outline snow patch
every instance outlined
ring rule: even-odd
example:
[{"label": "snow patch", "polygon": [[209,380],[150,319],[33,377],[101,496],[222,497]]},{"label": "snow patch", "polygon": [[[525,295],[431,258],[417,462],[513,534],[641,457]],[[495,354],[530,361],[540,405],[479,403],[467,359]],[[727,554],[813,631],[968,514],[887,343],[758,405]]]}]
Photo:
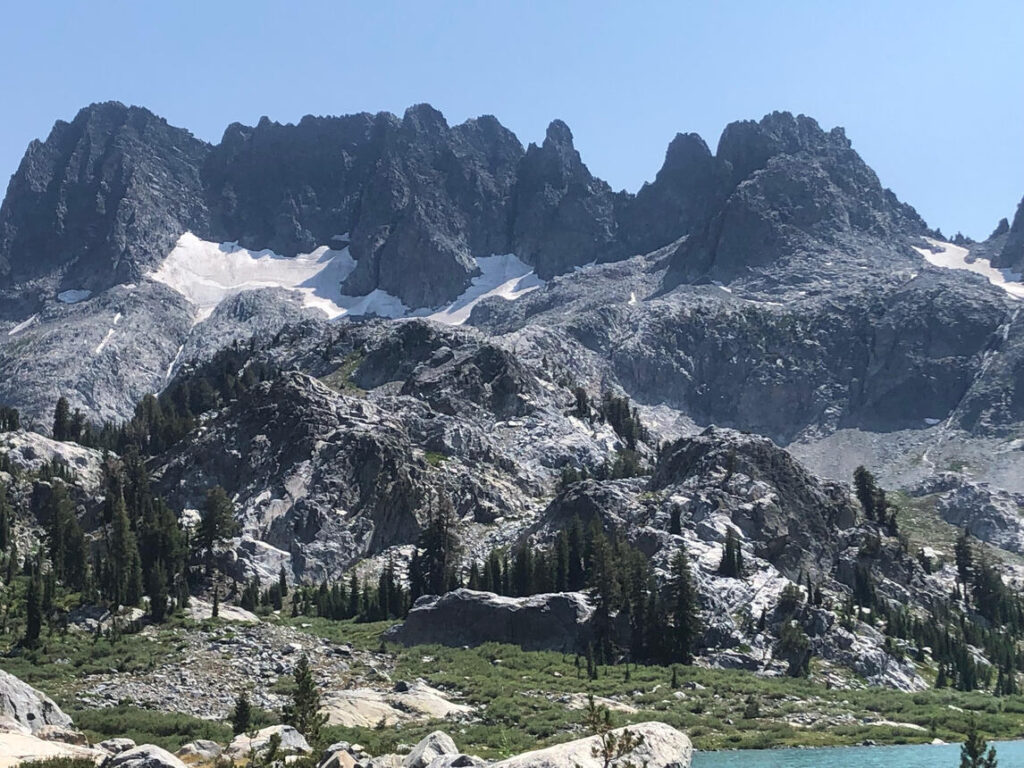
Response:
[{"label": "snow patch", "polygon": [[478,257],[476,261],[481,274],[472,280],[471,286],[451,304],[441,310],[426,314],[426,317],[448,324],[462,324],[468,319],[474,306],[482,300],[489,297],[498,297],[508,300],[514,300],[542,286],[545,282],[536,275],[531,267],[512,254],[485,257]]},{"label": "snow patch", "polygon": [[1020,299],[1024,298],[1024,285],[1021,274],[1008,269],[999,269],[992,267],[989,260],[980,258],[969,260],[969,250],[963,247],[930,238],[925,239],[935,251],[927,248],[914,248],[930,263],[941,268],[965,270],[984,276],[990,283],[999,287],[1015,298]]},{"label": "snow patch", "polygon": [[[493,295],[512,301],[545,284],[531,268],[512,254],[476,258],[480,273],[465,292],[448,306],[410,310],[399,298],[379,289],[363,296],[348,296],[340,293],[340,286],[356,266],[347,246],[338,251],[322,245],[311,253],[290,257],[283,257],[269,250],[254,252],[232,243],[219,244],[202,240],[191,233],[184,233],[168,256],[149,277],[174,289],[197,308],[196,323],[205,320],[224,299],[247,290],[274,287],[299,292],[304,306],[319,309],[331,319],[347,316],[375,315],[390,318],[413,316],[425,317],[449,324],[462,324],[468,319],[473,307],[483,299]],[[347,241],[346,234],[332,236],[332,241]]]},{"label": "snow patch", "polygon": [[8,336],[13,336],[35,324],[39,319],[39,314],[35,314],[16,325],[8,331]]},{"label": "snow patch", "polygon": [[78,303],[87,299],[93,294],[90,290],[80,289],[74,289],[61,292],[57,295],[57,299],[63,303],[70,304]]},{"label": "snow patch", "polygon": [[202,240],[188,232],[180,237],[175,247],[151,277],[181,294],[197,308],[197,321],[207,319],[221,301],[244,291],[272,287],[299,291],[305,306],[316,307],[332,318],[346,313],[346,308],[339,303],[341,283],[356,266],[347,249],[339,251],[321,247],[308,254],[301,254],[293,258],[283,257],[269,250],[254,252],[232,243],[218,244]]}]

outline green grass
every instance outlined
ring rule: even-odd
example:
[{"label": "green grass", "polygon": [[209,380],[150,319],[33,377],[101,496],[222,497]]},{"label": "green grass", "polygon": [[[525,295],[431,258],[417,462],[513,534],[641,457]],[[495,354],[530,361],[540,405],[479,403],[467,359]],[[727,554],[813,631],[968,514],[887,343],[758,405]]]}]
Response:
[{"label": "green grass", "polygon": [[440,467],[449,457],[442,453],[434,451],[425,451],[425,459],[432,467]]},{"label": "green grass", "polygon": [[363,361],[362,353],[354,352],[347,356],[339,367],[329,374],[324,376],[320,379],[325,385],[338,392],[349,395],[365,396],[366,392],[352,381],[352,377]]},{"label": "green grass", "polygon": [[154,744],[173,752],[186,743],[198,739],[208,739],[223,743],[229,742],[232,737],[231,728],[225,722],[205,720],[178,713],[166,713],[125,705],[102,709],[72,709],[68,711],[76,726],[85,732],[91,743],[114,737],[125,737],[133,739],[139,744]]},{"label": "green grass", "polygon": [[[493,759],[581,736],[583,712],[556,700],[563,694],[587,693],[614,698],[639,710],[635,714],[612,713],[618,724],[660,719],[686,732],[700,749],[850,745],[869,739],[885,744],[922,743],[938,737],[951,742],[963,737],[968,712],[978,712],[994,738],[1024,738],[1024,697],[996,697],[984,692],[929,691],[913,694],[875,687],[853,690],[834,690],[805,679],[767,678],[740,671],[678,667],[681,699],[671,687],[671,668],[651,666],[630,667],[630,680],[625,680],[625,667],[604,667],[595,682],[580,675],[573,656],[556,653],[525,652],[514,646],[487,644],[470,650],[444,647],[388,648],[395,656],[394,680],[423,679],[477,707],[480,721],[455,727],[441,723],[424,723],[380,730],[371,728],[330,729],[331,736],[361,743],[373,753],[375,744],[412,743],[437,726],[449,731],[461,748]],[[368,649],[380,647],[374,635],[389,625],[309,621],[306,631]],[[812,711],[827,719],[804,728],[789,722],[790,717]],[[864,724],[866,717],[922,726],[924,731]],[[747,696],[755,696],[761,705],[759,718],[743,718]],[[704,690],[688,690],[687,683],[698,683]]]}]

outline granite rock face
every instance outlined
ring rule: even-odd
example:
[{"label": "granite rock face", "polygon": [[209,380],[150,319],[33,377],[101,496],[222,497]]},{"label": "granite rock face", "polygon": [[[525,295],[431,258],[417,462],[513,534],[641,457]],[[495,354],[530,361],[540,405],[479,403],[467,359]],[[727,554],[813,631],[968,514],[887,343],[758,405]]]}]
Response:
[{"label": "granite rock face", "polygon": [[0,214],[0,288],[58,274],[57,289],[103,290],[116,284],[136,282],[147,269],[167,254],[184,230],[205,229],[206,215],[199,172],[209,146],[144,109],[107,101],[82,109],[70,123],[58,121],[45,142],[32,142],[10,183]]},{"label": "granite rock face", "polygon": [[520,598],[507,597],[468,589],[458,589],[441,596],[426,596],[417,601],[403,623],[387,631],[385,638],[408,645],[439,644],[457,646],[496,642],[517,645],[526,650],[550,650],[573,652],[585,647],[592,631],[593,608],[586,597],[579,593],[553,593]]},{"label": "granite rock face", "polygon": [[68,728],[72,726],[72,720],[47,696],[7,672],[0,670],[0,718],[11,720],[29,733],[34,734],[49,726]]}]

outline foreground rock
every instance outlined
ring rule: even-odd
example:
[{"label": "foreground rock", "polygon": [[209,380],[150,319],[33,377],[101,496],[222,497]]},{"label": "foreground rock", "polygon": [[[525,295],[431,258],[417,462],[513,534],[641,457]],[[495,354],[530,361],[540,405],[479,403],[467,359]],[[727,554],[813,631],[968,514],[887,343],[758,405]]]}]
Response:
[{"label": "foreground rock", "polygon": [[16,677],[0,669],[0,719],[11,721],[27,732],[34,734],[47,726],[58,726],[62,728],[71,728],[72,720],[49,697],[33,688]]},{"label": "foreground rock", "polygon": [[275,735],[279,735],[281,739],[279,749],[280,753],[308,753],[312,751],[304,736],[291,726],[285,725],[277,725],[267,727],[257,732],[254,737],[243,734],[236,736],[225,752],[234,759],[248,758],[250,755],[262,753],[269,746],[271,738]]},{"label": "foreground rock", "polygon": [[223,748],[217,743],[213,741],[204,739],[200,739],[195,741],[187,743],[177,750],[176,756],[184,760],[195,761],[214,761],[224,752]]},{"label": "foreground rock", "polygon": [[[690,768],[693,750],[690,739],[684,734],[666,724],[659,722],[646,722],[615,730],[611,733],[620,734],[626,730],[643,738],[642,743],[621,761],[612,762],[613,766],[628,761],[635,765],[642,765],[648,768]],[[594,736],[526,753],[493,764],[492,768],[606,768],[602,759],[594,756],[594,750],[599,744],[598,737]]]},{"label": "foreground rock", "polygon": [[46,741],[28,733],[0,730],[0,768],[11,768],[24,762],[46,760],[57,758],[78,759],[90,760],[98,764],[110,756],[107,752],[57,741]]},{"label": "foreground rock", "polygon": [[324,701],[323,711],[328,717],[328,725],[350,727],[372,727],[382,722],[389,726],[404,722],[465,718],[475,712],[471,706],[452,702],[440,691],[420,681],[409,684],[400,681],[391,692],[383,692],[367,688],[344,690],[329,694]]},{"label": "foreground rock", "polygon": [[435,759],[445,756],[458,754],[458,750],[452,738],[441,731],[434,731],[419,742],[403,762],[403,768],[427,768]]},{"label": "foreground rock", "polygon": [[185,768],[185,764],[177,757],[158,746],[147,744],[120,753],[110,758],[105,764],[105,768]]},{"label": "foreground rock", "polygon": [[438,644],[453,646],[478,645],[487,642],[497,642],[518,645],[525,650],[575,651],[585,645],[589,637],[593,608],[581,593],[550,593],[521,598],[506,597],[468,589],[459,589],[442,596],[427,596],[419,599],[403,623],[392,628],[384,635],[386,639],[407,645]]}]

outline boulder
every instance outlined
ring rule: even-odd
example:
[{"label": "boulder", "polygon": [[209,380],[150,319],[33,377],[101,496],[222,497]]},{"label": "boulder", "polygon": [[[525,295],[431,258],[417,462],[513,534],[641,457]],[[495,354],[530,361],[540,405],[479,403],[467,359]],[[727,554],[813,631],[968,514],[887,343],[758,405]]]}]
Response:
[{"label": "boulder", "polygon": [[359,763],[348,750],[338,750],[331,755],[324,761],[319,764],[319,768],[354,768]]},{"label": "boulder", "polygon": [[[611,733],[620,734],[626,730],[643,737],[643,742],[626,758],[633,763],[651,768],[690,768],[693,749],[690,738],[663,722],[644,722],[615,730]],[[603,760],[594,756],[594,748],[600,743],[597,736],[585,738],[522,754],[493,764],[492,768],[604,768]]]},{"label": "boulder", "polygon": [[488,764],[484,760],[476,756],[461,754],[455,755],[444,755],[436,758],[430,762],[427,768],[480,768]]},{"label": "boulder", "polygon": [[404,622],[388,630],[384,637],[389,641],[412,645],[436,643],[451,646],[478,645],[487,642],[497,642],[518,645],[526,650],[574,651],[585,645],[591,633],[590,624],[594,609],[582,593],[551,593],[519,598],[508,597],[467,589],[459,589],[442,596],[426,596],[418,600]]},{"label": "boulder", "polygon": [[13,721],[33,734],[47,726],[72,727],[72,720],[49,697],[7,672],[0,670],[0,716]]},{"label": "boulder", "polygon": [[348,727],[373,727],[382,721],[388,725],[416,721],[438,720],[463,717],[471,714],[474,710],[470,706],[449,701],[443,693],[421,681],[411,683],[399,682],[391,693],[364,688],[335,691],[324,700],[323,710],[328,716],[328,724]]},{"label": "boulder", "polygon": [[294,727],[286,725],[277,725],[264,728],[256,733],[254,737],[243,734],[236,736],[225,752],[234,759],[245,758],[254,753],[259,753],[267,748],[272,736],[276,734],[281,737],[280,752],[285,753],[308,753],[312,751],[304,736],[297,731]]},{"label": "boulder", "polygon": [[186,762],[198,760],[210,761],[215,760],[224,752],[223,748],[217,743],[211,740],[200,739],[188,743],[179,748],[175,754]]},{"label": "boulder", "polygon": [[36,737],[47,741],[54,741],[81,746],[89,746],[88,740],[84,733],[73,728],[57,725],[45,725],[33,732]]},{"label": "boulder", "polygon": [[95,745],[97,748],[105,751],[112,755],[116,755],[129,750],[133,749],[137,746],[135,741],[129,738],[114,738],[105,740]]},{"label": "boulder", "polygon": [[31,734],[14,731],[0,732],[0,768],[12,768],[24,762],[47,760],[57,758],[80,759],[90,760],[98,764],[108,757],[108,753],[95,749],[53,741],[46,741]]},{"label": "boulder", "polygon": [[403,768],[426,768],[438,758],[445,756],[458,755],[459,751],[451,737],[441,731],[434,731],[421,740],[413,749],[403,762]]},{"label": "boulder", "polygon": [[104,768],[185,768],[185,764],[177,757],[169,752],[155,745],[146,744],[119,753],[110,757],[104,764]]}]

